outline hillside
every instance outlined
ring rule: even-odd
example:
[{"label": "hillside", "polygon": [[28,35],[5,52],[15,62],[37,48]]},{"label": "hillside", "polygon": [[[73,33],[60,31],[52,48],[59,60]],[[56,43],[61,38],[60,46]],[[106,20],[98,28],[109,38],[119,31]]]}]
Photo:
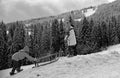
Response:
[{"label": "hillside", "polygon": [[[49,22],[56,18],[57,19],[62,19],[67,20],[70,15],[76,20],[76,19],[80,19],[84,17],[86,15],[84,14],[91,10],[92,11],[96,11],[97,7],[95,6],[89,6],[91,7],[84,8],[80,10],[75,10],[68,12],[64,13],[54,16],[45,17],[32,19],[23,21],[20,22],[23,22],[25,24],[31,24],[42,23],[48,21],[46,22],[50,21]],[[89,13],[88,15],[90,15]]]},{"label": "hillside", "polygon": [[115,16],[117,17],[120,16],[120,0],[117,0],[113,2],[108,4],[104,4],[99,6],[98,7],[97,11],[90,17],[97,20],[102,19],[102,20],[108,18],[106,17]]},{"label": "hillside", "polygon": [[69,12],[63,13],[59,15],[55,16],[52,16],[40,18],[33,19],[22,21],[26,24],[37,23],[41,23],[46,21],[50,21],[56,18],[57,19],[65,19],[65,20],[69,18],[67,17],[71,15],[75,21],[76,20],[79,19],[79,20],[83,18],[84,16],[88,17],[91,16],[89,17],[97,20],[102,19],[104,19],[111,16],[116,16],[116,17],[120,15],[120,0],[116,0],[116,1],[104,4],[97,6],[92,6],[88,7],[78,10],[74,10]]},{"label": "hillside", "polygon": [[23,67],[24,71],[21,72],[15,75],[10,77],[8,74],[11,69],[8,69],[0,71],[0,77],[3,78],[80,78],[78,77],[83,78],[120,78],[120,48],[119,50],[120,44],[116,45],[113,46],[109,47],[108,48],[108,49],[98,53],[86,55],[80,55],[73,57],[69,58],[65,57],[61,57],[57,62],[47,65],[32,69],[31,70],[32,65]]}]

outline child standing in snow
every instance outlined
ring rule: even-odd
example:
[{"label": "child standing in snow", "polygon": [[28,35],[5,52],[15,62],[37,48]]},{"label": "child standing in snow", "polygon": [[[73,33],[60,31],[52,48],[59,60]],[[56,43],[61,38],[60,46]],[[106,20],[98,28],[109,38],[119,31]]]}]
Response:
[{"label": "child standing in snow", "polygon": [[18,73],[19,72],[23,70],[19,68],[21,68],[21,61],[26,58],[30,61],[35,62],[37,61],[37,59],[32,57],[28,55],[29,49],[28,45],[27,47],[26,45],[23,49],[17,52],[12,55],[12,69],[10,73],[10,75],[16,74],[14,73],[16,69]]},{"label": "child standing in snow", "polygon": [[65,37],[65,41],[67,41],[68,51],[69,49],[69,54],[70,56],[77,55],[76,48],[76,44],[77,44],[75,35],[74,28],[73,27],[75,26],[71,25],[68,21],[67,23],[70,28],[68,28],[68,31],[66,36]]}]

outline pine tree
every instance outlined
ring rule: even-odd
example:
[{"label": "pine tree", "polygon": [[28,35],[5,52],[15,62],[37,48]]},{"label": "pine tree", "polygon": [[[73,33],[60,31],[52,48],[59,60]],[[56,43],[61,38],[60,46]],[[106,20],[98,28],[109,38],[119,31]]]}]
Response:
[{"label": "pine tree", "polygon": [[105,22],[103,20],[100,27],[101,29],[102,38],[101,41],[101,46],[105,47],[104,46],[106,47],[108,44],[107,31],[107,27]]},{"label": "pine tree", "polygon": [[34,46],[33,48],[34,44],[34,38],[31,34],[30,36],[30,41],[29,42],[30,54],[31,56],[35,55],[33,51],[35,50],[33,50]]},{"label": "pine tree", "polygon": [[52,47],[54,52],[52,53],[58,52],[60,47],[59,45],[60,43],[59,30],[59,24],[56,18],[54,21],[53,19],[52,25],[52,29],[51,27],[52,31],[51,30],[52,34],[51,32],[52,40]]},{"label": "pine tree", "polygon": [[88,53],[94,52],[94,50],[95,50],[97,45],[94,39],[93,29],[94,27],[94,22],[92,18],[89,23],[89,25],[87,33],[88,35],[87,44],[86,44],[89,49],[89,52]]},{"label": "pine tree", "polygon": [[95,44],[96,44],[96,48],[98,49],[101,48],[102,44],[102,33],[101,29],[100,24],[98,21],[93,28],[92,35],[93,39],[92,39]]},{"label": "pine tree", "polygon": [[33,47],[33,52],[32,53],[34,57],[37,57],[38,53],[39,46],[38,45],[38,35],[37,37],[38,31],[36,24],[34,27],[34,34],[33,38],[34,36]]},{"label": "pine tree", "polygon": [[[97,36],[98,38],[97,34],[99,34],[99,32],[94,30],[94,26],[95,28],[93,20],[91,19],[89,22],[86,17],[82,20],[81,26],[82,24],[82,29],[80,30],[80,34],[79,38],[80,36],[79,43],[81,48],[79,48],[83,50],[84,51],[80,51],[84,54],[94,52],[95,48],[96,50],[97,42]],[[94,33],[95,32],[97,33]]]},{"label": "pine tree", "polygon": [[60,47],[65,53],[65,43],[64,43],[65,31],[63,25],[64,27],[62,20],[60,20],[60,24],[59,28],[60,26],[59,31],[60,35],[59,33],[60,39]]},{"label": "pine tree", "polygon": [[8,30],[9,32],[9,39],[12,40],[14,35],[14,32],[16,28],[15,22],[14,24],[11,24]]},{"label": "pine tree", "polygon": [[3,69],[8,67],[8,63],[7,65],[8,60],[6,59],[8,59],[8,55],[7,48],[8,47],[7,40],[6,27],[6,26],[2,21],[0,24],[0,69]]},{"label": "pine tree", "polygon": [[[119,25],[117,28],[117,23],[115,17],[111,17],[109,21],[108,28],[108,41],[109,45],[112,45],[116,43],[115,39],[120,37],[119,36],[118,33],[119,35],[118,31],[119,33],[118,29],[119,31]],[[117,37],[116,38],[116,36],[117,36]]]},{"label": "pine tree", "polygon": [[41,55],[47,55],[49,52],[51,44],[50,33],[48,29],[44,30],[42,34],[41,45],[42,46],[41,49]]},{"label": "pine tree", "polygon": [[85,16],[82,22],[82,26],[81,35],[82,44],[85,44],[86,45],[89,38],[89,32],[90,34],[89,29],[89,23],[87,19],[86,18]]},{"label": "pine tree", "polygon": [[43,53],[41,49],[42,49],[43,45],[42,47],[42,38],[43,30],[43,26],[38,27],[41,29],[38,30],[37,39],[37,43],[39,47],[38,50],[38,56],[42,54]]},{"label": "pine tree", "polygon": [[116,21],[117,21],[116,27],[117,31],[117,34],[119,42],[120,42],[120,21],[119,23],[120,19],[120,15],[119,15]]},{"label": "pine tree", "polygon": [[14,33],[13,40],[14,41],[12,47],[13,45],[13,50],[12,54],[23,48],[25,44],[25,35],[24,24],[17,22],[16,21],[16,26],[17,26]]},{"label": "pine tree", "polygon": [[10,57],[13,51],[13,46],[12,46],[14,41],[13,38],[15,30],[17,26],[16,27],[16,23],[11,24],[13,23],[11,23],[8,29],[9,33],[8,34],[8,51],[10,55]]},{"label": "pine tree", "polygon": [[32,25],[33,33],[34,34],[30,35],[30,46],[29,44],[30,50],[30,55],[34,57],[39,57],[39,47],[40,49],[39,42],[39,32],[38,25],[40,24],[34,24],[36,25]]},{"label": "pine tree", "polygon": [[[38,57],[43,53],[41,49],[42,49],[43,45],[42,47],[42,37],[43,33],[42,35],[43,31],[43,26],[39,25],[38,24],[34,29],[34,44],[33,42],[34,49],[35,57]],[[39,26],[39,30],[37,27]]]}]

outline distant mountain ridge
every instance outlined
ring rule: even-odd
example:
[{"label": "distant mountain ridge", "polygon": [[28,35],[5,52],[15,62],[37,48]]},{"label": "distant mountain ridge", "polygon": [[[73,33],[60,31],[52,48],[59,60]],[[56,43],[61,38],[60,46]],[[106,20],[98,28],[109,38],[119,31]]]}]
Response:
[{"label": "distant mountain ridge", "polygon": [[113,2],[108,4],[103,4],[99,6],[98,7],[97,11],[90,17],[94,19],[97,20],[103,19],[101,20],[108,18],[106,17],[116,16],[116,17],[120,15],[120,0],[117,0]]},{"label": "distant mountain ridge", "polygon": [[95,10],[96,8],[96,6],[89,6],[91,7],[84,8],[80,10],[75,10],[68,12],[60,14],[61,15],[53,16],[45,17],[33,19],[22,21],[23,22],[26,24],[33,24],[38,23],[42,23],[46,21],[50,21],[54,19],[66,19],[70,16],[71,16],[75,19],[77,19],[81,18],[85,16],[83,13],[87,12],[88,9],[92,9]]}]

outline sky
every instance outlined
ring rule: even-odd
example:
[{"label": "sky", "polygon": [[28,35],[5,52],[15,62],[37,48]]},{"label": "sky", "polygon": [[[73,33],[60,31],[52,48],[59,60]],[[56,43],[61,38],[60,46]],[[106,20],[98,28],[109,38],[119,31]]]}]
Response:
[{"label": "sky", "polygon": [[4,21],[6,23],[22,20],[24,20],[34,18],[46,17],[47,16],[57,15],[68,11],[81,9],[85,7],[87,7],[93,5],[98,5],[104,3],[110,2],[114,0],[0,0],[0,21]]}]

